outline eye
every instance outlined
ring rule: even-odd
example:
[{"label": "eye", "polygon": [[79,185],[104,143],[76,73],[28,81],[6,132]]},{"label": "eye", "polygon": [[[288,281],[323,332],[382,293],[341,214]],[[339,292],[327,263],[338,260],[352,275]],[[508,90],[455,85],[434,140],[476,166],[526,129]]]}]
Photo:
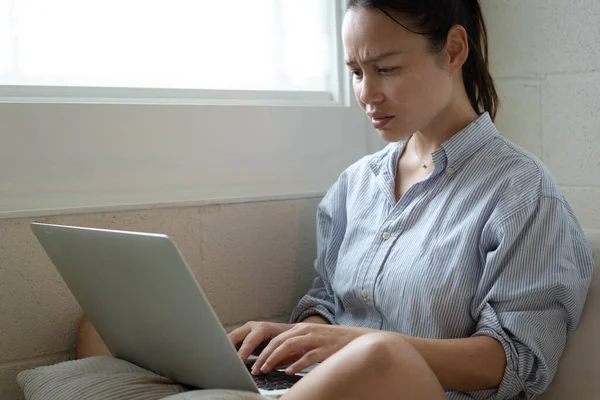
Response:
[{"label": "eye", "polygon": [[398,69],[397,67],[394,67],[390,68],[378,68],[377,71],[380,74],[390,74],[394,72]]},{"label": "eye", "polygon": [[360,79],[362,76],[362,72],[357,70],[354,71],[351,71],[351,75],[352,73],[353,77],[355,77]]}]

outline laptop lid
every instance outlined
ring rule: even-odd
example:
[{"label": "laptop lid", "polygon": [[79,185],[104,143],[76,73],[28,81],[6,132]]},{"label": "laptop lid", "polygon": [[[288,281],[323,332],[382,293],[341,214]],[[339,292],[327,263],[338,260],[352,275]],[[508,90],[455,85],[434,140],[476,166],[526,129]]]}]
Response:
[{"label": "laptop lid", "polygon": [[252,378],[229,340],[225,331],[180,252],[167,235],[32,223],[33,231],[70,290],[112,353],[117,357],[135,364],[178,382],[204,389],[229,389],[259,392]]}]

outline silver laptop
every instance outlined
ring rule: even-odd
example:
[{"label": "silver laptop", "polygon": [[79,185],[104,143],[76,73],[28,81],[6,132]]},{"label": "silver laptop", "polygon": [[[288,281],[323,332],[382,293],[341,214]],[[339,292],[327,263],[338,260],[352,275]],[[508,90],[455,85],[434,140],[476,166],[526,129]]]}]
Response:
[{"label": "silver laptop", "polygon": [[166,235],[32,223],[33,231],[70,290],[112,353],[117,357],[194,388],[213,389],[233,389],[259,393],[269,396],[283,394],[302,374],[290,378],[281,371],[254,378],[241,360],[195,278],[173,241]]}]

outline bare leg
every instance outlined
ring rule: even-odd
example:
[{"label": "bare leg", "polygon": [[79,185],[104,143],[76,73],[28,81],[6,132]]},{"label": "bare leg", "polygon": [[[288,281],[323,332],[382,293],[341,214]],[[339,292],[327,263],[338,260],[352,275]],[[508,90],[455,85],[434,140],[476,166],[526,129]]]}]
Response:
[{"label": "bare leg", "polygon": [[111,356],[110,352],[87,317],[84,317],[79,327],[77,345],[77,358],[79,359],[97,356]]},{"label": "bare leg", "polygon": [[379,400],[443,400],[447,398],[438,380],[424,360],[413,347],[397,335],[388,333],[374,333],[360,337],[329,358],[304,378],[283,396],[283,400],[324,400],[343,399],[347,400],[375,398]]}]

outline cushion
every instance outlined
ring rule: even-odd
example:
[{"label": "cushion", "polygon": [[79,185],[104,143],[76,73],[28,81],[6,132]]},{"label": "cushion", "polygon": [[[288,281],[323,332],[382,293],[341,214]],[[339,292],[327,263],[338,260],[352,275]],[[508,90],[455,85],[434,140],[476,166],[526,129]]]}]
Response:
[{"label": "cushion", "polygon": [[586,235],[592,246],[594,254],[595,267],[585,306],[578,327],[568,339],[555,377],[547,391],[540,399],[547,400],[561,400],[568,399],[587,400],[598,399],[598,383],[600,379],[600,230],[586,230]]},{"label": "cushion", "polygon": [[125,361],[109,357],[93,357],[80,360],[65,362],[50,366],[46,366],[24,371],[17,376],[17,381],[22,389],[27,400],[64,400],[75,399],[98,400],[159,400],[163,399],[178,400],[257,400],[264,399],[260,395],[252,393],[226,390],[198,390],[186,392],[183,387],[165,378]]}]

